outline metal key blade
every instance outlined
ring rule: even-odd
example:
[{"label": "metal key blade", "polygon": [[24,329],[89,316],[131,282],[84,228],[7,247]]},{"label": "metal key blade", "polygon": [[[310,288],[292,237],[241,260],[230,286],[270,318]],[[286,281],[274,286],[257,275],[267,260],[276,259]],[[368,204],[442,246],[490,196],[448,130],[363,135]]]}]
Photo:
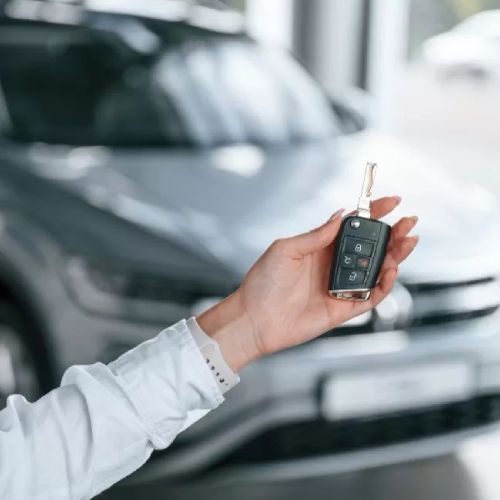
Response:
[{"label": "metal key blade", "polygon": [[374,183],[377,164],[368,162],[366,166],[362,189],[361,195],[359,199],[357,208],[358,216],[365,218],[370,218],[371,214],[371,208],[370,206],[372,194],[372,188]]}]

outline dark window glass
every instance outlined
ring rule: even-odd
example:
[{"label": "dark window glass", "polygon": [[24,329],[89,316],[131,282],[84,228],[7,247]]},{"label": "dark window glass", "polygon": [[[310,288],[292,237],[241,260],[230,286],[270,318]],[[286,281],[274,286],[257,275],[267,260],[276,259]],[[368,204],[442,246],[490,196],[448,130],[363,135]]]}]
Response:
[{"label": "dark window glass", "polygon": [[140,57],[132,51],[127,52],[114,35],[78,28],[61,28],[37,26],[0,26],[0,81],[11,122],[9,134],[13,140],[73,144],[100,144],[130,146],[208,146],[238,142],[273,144],[324,138],[337,132],[337,126],[328,101],[316,85],[294,60],[285,54],[264,49],[240,36],[194,36],[172,37],[164,24],[145,22],[144,26],[160,41],[154,56]]},{"label": "dark window glass", "polygon": [[[147,75],[143,66],[123,53],[123,46],[87,30],[75,28],[61,28],[25,25],[0,27],[0,82],[10,121],[8,133],[12,139],[22,141],[42,141],[50,143],[87,144],[112,143],[115,138],[126,143],[130,141],[137,144],[177,144],[182,135],[179,131],[181,125],[173,110],[168,118],[169,126],[165,131],[156,126],[156,111],[149,101]],[[104,125],[109,117],[105,114],[113,101],[121,105],[114,107],[126,118],[117,131],[107,130]],[[164,107],[157,113],[163,115],[170,110],[166,101]],[[119,124],[120,113],[113,122]],[[131,124],[131,117],[135,117],[133,128]]]}]

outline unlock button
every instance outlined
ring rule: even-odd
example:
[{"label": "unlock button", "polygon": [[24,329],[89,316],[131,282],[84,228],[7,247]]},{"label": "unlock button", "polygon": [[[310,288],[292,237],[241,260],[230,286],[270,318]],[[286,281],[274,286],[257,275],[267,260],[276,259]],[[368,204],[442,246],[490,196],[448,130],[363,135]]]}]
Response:
[{"label": "unlock button", "polygon": [[365,256],[371,256],[373,249],[373,244],[351,238],[346,238],[345,250],[346,252],[358,255]]},{"label": "unlock button", "polygon": [[340,278],[340,282],[344,285],[358,285],[363,283],[365,278],[365,272],[357,270],[351,270],[345,269],[341,271]]}]

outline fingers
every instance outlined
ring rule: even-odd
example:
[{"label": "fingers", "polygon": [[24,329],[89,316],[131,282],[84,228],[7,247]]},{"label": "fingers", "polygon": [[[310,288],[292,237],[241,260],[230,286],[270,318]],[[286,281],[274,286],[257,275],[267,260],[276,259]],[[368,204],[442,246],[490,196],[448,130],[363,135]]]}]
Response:
[{"label": "fingers", "polygon": [[395,209],[401,202],[401,197],[397,196],[393,196],[389,197],[385,197],[374,200],[371,204],[371,217],[375,219],[379,219],[387,215]]},{"label": "fingers", "polygon": [[327,222],[311,231],[289,238],[280,241],[280,247],[290,255],[295,258],[299,258],[318,251],[325,248],[333,242],[339,231],[342,219],[344,208],[334,213]]},{"label": "fingers", "polygon": [[397,266],[407,258],[415,248],[419,241],[419,236],[413,236],[409,237],[406,237],[398,242],[395,242],[388,255],[389,258],[392,259],[390,266],[391,267]]},{"label": "fingers", "polygon": [[[324,224],[306,233],[301,234],[297,236],[285,239],[275,243],[274,247],[284,251],[296,258],[299,258],[318,251],[325,248],[333,242],[338,233],[344,209],[336,211],[329,220]],[[396,265],[400,262],[405,259],[407,255],[401,258],[405,252],[411,253],[418,240],[409,242],[404,241],[406,236],[416,224],[419,219],[416,217],[405,217],[395,224],[392,231],[391,240],[389,251],[392,255],[387,264]],[[372,218],[380,218],[388,214],[398,206],[401,201],[400,196],[392,196],[379,199],[372,202],[371,206]],[[401,239],[403,242],[403,248],[400,248]]]},{"label": "fingers", "polygon": [[[415,226],[418,221],[418,217],[413,216],[400,219],[392,228],[391,237],[388,248],[387,255],[384,261],[382,268],[384,270],[389,268],[398,266],[411,252],[418,242],[418,237],[407,242],[405,240],[408,234]],[[401,244],[404,247],[401,249]]]},{"label": "fingers", "polygon": [[370,300],[371,308],[377,305],[389,294],[393,287],[398,273],[397,268],[391,268],[386,270],[382,273],[381,278],[377,286],[373,289],[372,294]]},{"label": "fingers", "polygon": [[391,239],[390,246],[401,240],[408,235],[410,231],[414,228],[418,221],[418,216],[413,216],[411,217],[405,217],[399,220],[392,228],[391,235]]},{"label": "fingers", "polygon": [[375,306],[379,303],[389,294],[393,287],[397,276],[398,271],[397,267],[402,262],[410,255],[417,245],[419,240],[419,236],[413,236],[411,237],[403,237],[403,239],[395,243],[394,247],[387,256],[383,265],[380,280],[376,287],[372,290],[372,295],[370,300],[371,306]]}]

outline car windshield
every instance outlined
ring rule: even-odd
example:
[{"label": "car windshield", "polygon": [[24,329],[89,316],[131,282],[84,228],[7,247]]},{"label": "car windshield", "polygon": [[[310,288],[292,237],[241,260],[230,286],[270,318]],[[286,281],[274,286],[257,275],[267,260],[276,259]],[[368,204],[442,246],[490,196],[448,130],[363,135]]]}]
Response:
[{"label": "car windshield", "polygon": [[336,133],[338,129],[335,118],[327,99],[318,87],[294,60],[285,54],[264,49],[242,36],[203,36],[166,37],[167,28],[163,25],[161,33],[145,23],[144,27],[160,40],[160,49],[148,57],[140,56],[119,42],[109,33],[75,27],[61,27],[33,25],[0,26],[0,86],[10,123],[8,135],[16,141],[39,141],[62,144],[97,144],[121,146],[208,146],[239,142],[277,144],[324,138]]}]

